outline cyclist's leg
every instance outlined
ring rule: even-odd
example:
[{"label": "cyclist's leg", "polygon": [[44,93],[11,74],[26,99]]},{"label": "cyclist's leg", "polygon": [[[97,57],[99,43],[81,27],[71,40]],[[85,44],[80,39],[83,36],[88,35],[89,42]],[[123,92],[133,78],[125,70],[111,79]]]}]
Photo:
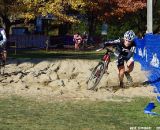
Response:
[{"label": "cyclist's leg", "polygon": [[7,56],[7,51],[5,50],[3,50],[2,54],[3,52],[2,56],[3,54],[2,59],[5,63],[6,62]]},{"label": "cyclist's leg", "polygon": [[127,61],[127,66],[125,72],[125,76],[126,76],[128,81],[131,82],[133,82],[131,75],[130,77],[130,72],[132,72],[134,68],[134,61],[132,57]]},{"label": "cyclist's leg", "polygon": [[119,73],[118,74],[120,84],[120,88],[121,86],[123,89],[124,85],[123,82],[124,74],[125,70],[124,61],[123,59],[119,59],[118,62],[117,66],[118,68]]},{"label": "cyclist's leg", "polygon": [[127,62],[126,72],[130,73],[131,72],[133,71],[134,67],[134,61],[132,56]]},{"label": "cyclist's leg", "polygon": [[7,47],[3,46],[2,48],[1,55],[2,60],[2,64],[5,65],[7,57],[7,52],[5,48]]}]

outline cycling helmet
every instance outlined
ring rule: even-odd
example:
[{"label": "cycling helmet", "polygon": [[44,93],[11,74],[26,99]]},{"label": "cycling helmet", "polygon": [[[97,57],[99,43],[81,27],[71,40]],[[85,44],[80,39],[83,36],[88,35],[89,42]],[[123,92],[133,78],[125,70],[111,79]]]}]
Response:
[{"label": "cycling helmet", "polygon": [[132,30],[128,30],[130,31],[125,32],[124,37],[124,39],[129,41],[133,41],[136,35],[135,34]]}]

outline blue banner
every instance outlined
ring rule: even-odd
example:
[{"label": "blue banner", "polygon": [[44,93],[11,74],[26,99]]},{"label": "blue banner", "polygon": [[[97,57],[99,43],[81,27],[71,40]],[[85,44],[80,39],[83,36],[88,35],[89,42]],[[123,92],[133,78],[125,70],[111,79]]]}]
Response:
[{"label": "blue banner", "polygon": [[155,92],[159,94],[160,92],[160,35],[147,34],[141,39],[135,39],[136,44],[136,48],[135,55],[134,57],[136,61],[140,62],[141,65],[143,70],[149,71],[148,80],[148,81],[151,85],[155,86]]}]

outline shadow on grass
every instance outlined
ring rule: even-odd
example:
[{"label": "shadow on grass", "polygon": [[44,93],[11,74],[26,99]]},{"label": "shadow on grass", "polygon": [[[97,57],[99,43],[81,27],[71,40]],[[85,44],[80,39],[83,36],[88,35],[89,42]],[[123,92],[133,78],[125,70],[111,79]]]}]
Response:
[{"label": "shadow on grass", "polygon": [[98,54],[95,50],[89,51],[82,51],[66,50],[54,50],[46,52],[45,50],[18,50],[16,56],[13,51],[11,51],[8,53],[8,57],[13,58],[47,58],[64,59],[85,59],[92,60],[101,59],[105,53],[104,51],[99,53],[98,51]]}]

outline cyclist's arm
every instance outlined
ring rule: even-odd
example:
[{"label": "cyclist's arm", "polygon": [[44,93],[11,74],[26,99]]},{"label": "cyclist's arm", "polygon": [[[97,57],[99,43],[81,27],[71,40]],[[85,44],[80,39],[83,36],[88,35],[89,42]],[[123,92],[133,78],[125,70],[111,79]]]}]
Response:
[{"label": "cyclist's arm", "polygon": [[114,47],[118,45],[121,41],[122,40],[118,39],[116,40],[108,41],[104,42],[104,48],[108,46],[113,46]]},{"label": "cyclist's arm", "polygon": [[3,37],[3,38],[1,42],[1,43],[5,43],[7,40],[6,35],[4,30],[1,30],[0,34],[1,33]]}]

